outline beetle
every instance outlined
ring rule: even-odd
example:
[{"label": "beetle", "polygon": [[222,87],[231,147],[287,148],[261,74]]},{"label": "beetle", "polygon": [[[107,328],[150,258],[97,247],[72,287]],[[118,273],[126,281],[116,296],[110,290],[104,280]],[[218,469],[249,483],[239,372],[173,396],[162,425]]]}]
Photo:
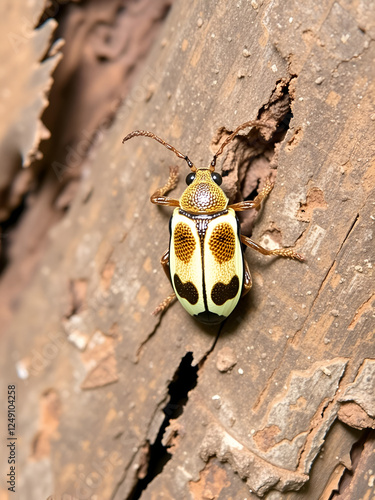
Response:
[{"label": "beetle", "polygon": [[253,209],[259,210],[262,202],[272,190],[274,185],[269,179],[254,200],[240,202],[229,205],[229,201],[221,187],[222,177],[215,169],[217,158],[240,131],[249,127],[272,127],[264,122],[256,120],[246,122],[239,126],[223,142],[214,156],[208,168],[198,168],[183,154],[152,132],[137,130],[130,133],[123,139],[123,143],[134,137],[143,136],[152,138],[186,161],[191,171],[186,178],[187,187],[179,200],[165,195],[176,187],[178,178],[177,167],[171,167],[169,178],[164,186],[156,190],[150,199],[153,204],[175,207],[170,220],[170,241],[168,249],[161,258],[161,264],[172,285],[174,292],[166,298],[154,312],[155,315],[165,310],[177,298],[186,311],[201,322],[209,324],[219,324],[229,316],[239,301],[253,286],[249,267],[243,253],[243,244],[265,255],[275,255],[303,261],[303,256],[289,248],[283,248],[268,250],[240,232],[240,224],[235,212]]}]

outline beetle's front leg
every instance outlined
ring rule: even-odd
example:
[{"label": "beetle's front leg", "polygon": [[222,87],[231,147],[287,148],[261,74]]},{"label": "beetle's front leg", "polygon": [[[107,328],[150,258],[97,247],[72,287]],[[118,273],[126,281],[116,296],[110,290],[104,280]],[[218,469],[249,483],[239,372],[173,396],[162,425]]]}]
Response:
[{"label": "beetle's front leg", "polygon": [[268,178],[262,190],[257,195],[254,200],[244,201],[230,205],[228,208],[231,208],[236,211],[243,211],[253,209],[259,210],[262,202],[269,194],[272,190],[275,184],[271,182]]},{"label": "beetle's front leg", "polygon": [[171,206],[175,206],[175,207],[179,206],[179,200],[168,197],[164,195],[176,187],[178,180],[178,167],[172,166],[170,169],[170,174],[166,184],[162,187],[156,190],[150,198],[151,202],[158,205]]},{"label": "beetle's front leg", "polygon": [[[176,299],[176,295],[174,292],[168,296],[152,313],[153,315],[157,315],[165,311]],[[169,264],[169,248],[162,256],[160,260],[160,262],[166,275],[169,280],[170,281],[171,281]]]},{"label": "beetle's front leg", "polygon": [[269,250],[265,248],[253,241],[249,238],[243,235],[242,234],[240,238],[242,243],[251,248],[265,255],[276,255],[302,261],[300,262],[304,261],[304,257],[300,254],[289,248],[284,248]]}]

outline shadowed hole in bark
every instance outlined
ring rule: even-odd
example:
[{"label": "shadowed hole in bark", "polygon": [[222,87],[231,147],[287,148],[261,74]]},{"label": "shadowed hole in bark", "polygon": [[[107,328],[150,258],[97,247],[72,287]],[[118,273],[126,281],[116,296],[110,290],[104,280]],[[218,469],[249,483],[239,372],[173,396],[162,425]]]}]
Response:
[{"label": "shadowed hole in bark", "polygon": [[10,237],[13,229],[15,229],[25,210],[27,208],[26,203],[25,195],[21,200],[19,205],[11,212],[7,219],[0,223],[0,275],[8,265],[10,260],[9,250],[11,245],[10,241]]},{"label": "shadowed hole in bark", "polygon": [[[352,466],[352,470],[345,469],[340,481],[338,490],[334,490],[330,496],[329,500],[334,500],[337,498],[350,498],[345,496],[346,490],[348,491],[349,486],[355,475],[366,441],[374,437],[375,431],[370,429],[367,429],[362,432],[360,439],[353,445],[351,450],[350,455]],[[362,476],[363,471],[359,472]]]},{"label": "shadowed hole in bark", "polygon": [[254,188],[252,192],[245,198],[243,199],[247,200],[251,200],[255,199],[256,195],[257,196],[259,189],[258,190],[259,186],[259,182],[258,181],[256,188]]},{"label": "shadowed hole in bark", "polygon": [[182,359],[168,388],[169,401],[163,409],[165,416],[154,443],[149,448],[149,456],[147,472],[145,476],[138,481],[132,493],[128,496],[128,500],[136,500],[140,498],[143,492],[156,476],[162,472],[164,467],[172,456],[168,451],[168,447],[162,444],[163,435],[171,420],[180,416],[188,399],[188,393],[197,385],[198,371],[199,365],[192,366],[193,356],[189,351]]},{"label": "shadowed hole in bark", "polygon": [[[248,133],[241,132],[226,148],[220,172],[225,180],[223,187],[232,204],[243,200],[253,200],[262,188],[266,179],[270,177],[273,182],[276,177],[276,171],[278,163],[278,153],[281,145],[289,129],[293,115],[291,106],[293,98],[290,88],[291,80],[279,80],[268,102],[259,111],[256,119],[274,126],[274,130],[270,133],[269,129],[251,128]],[[257,215],[257,211],[250,211],[237,213],[240,220],[243,234],[251,236],[253,223]],[[221,129],[211,149],[217,150],[217,145],[223,136],[232,132]]]}]

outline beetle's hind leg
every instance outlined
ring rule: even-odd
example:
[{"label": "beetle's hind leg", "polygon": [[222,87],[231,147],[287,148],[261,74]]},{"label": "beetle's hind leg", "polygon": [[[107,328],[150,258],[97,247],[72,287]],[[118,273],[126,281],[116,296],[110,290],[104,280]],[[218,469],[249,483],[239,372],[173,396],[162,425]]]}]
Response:
[{"label": "beetle's hind leg", "polygon": [[293,259],[301,261],[304,261],[304,257],[300,254],[289,248],[282,248],[271,250],[269,250],[263,247],[249,238],[243,235],[242,234],[240,238],[242,243],[251,248],[265,255],[275,255],[279,256]]},{"label": "beetle's hind leg", "polygon": [[151,202],[158,205],[171,206],[179,206],[179,200],[175,199],[165,196],[165,194],[172,190],[176,187],[178,180],[178,166],[170,166],[170,172],[169,177],[165,185],[154,192],[150,198]]}]

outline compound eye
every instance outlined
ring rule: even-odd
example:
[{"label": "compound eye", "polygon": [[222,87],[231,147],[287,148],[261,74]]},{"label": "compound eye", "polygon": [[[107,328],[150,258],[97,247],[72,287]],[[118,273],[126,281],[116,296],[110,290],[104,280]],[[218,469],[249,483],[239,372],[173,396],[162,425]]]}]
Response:
[{"label": "compound eye", "polygon": [[195,176],[196,176],[195,172],[192,172],[188,174],[186,178],[186,184],[189,185],[195,180]]},{"label": "compound eye", "polygon": [[215,183],[220,186],[222,183],[222,178],[220,174],[216,172],[212,172],[211,175],[212,178]]}]

